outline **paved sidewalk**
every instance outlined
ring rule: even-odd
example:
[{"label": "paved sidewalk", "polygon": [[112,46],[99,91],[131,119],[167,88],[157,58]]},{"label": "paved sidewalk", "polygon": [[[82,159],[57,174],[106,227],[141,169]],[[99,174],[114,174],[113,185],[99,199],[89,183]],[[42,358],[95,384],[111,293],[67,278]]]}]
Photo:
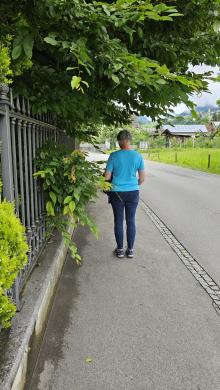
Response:
[{"label": "paved sidewalk", "polygon": [[86,229],[78,229],[75,237],[84,260],[82,267],[76,268],[71,259],[67,258],[50,317],[42,346],[29,390],[220,390],[220,318],[214,310],[209,297],[183,265],[142,210],[138,208],[137,221],[138,228],[136,246],[136,257],[132,260],[116,260],[111,253],[114,247],[112,210],[106,203],[106,197],[102,194],[97,202],[91,205],[91,211],[101,230],[98,242]]}]

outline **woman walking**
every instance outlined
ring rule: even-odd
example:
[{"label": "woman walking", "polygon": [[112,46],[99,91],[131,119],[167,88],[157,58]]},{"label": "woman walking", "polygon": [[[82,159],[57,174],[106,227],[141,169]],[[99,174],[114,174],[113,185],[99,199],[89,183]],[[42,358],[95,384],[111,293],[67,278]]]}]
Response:
[{"label": "woman walking", "polygon": [[107,163],[105,175],[106,180],[111,180],[112,186],[109,197],[109,201],[112,206],[114,217],[114,229],[117,246],[114,253],[118,258],[124,258],[124,253],[123,240],[124,234],[123,230],[124,212],[125,214],[127,229],[127,245],[126,254],[128,258],[133,258],[134,254],[133,250],[136,232],[135,220],[135,216],[139,198],[139,186],[143,183],[145,174],[144,169],[144,161],[141,154],[132,149],[130,144],[132,139],[131,133],[127,130],[123,130],[118,133],[117,138],[121,150],[111,153]]}]

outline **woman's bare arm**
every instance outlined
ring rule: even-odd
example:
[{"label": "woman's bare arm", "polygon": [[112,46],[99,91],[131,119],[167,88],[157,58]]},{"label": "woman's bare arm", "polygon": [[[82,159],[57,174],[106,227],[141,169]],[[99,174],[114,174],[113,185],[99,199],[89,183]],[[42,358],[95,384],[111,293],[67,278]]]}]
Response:
[{"label": "woman's bare arm", "polygon": [[145,170],[139,170],[138,173],[138,184],[140,185],[144,182],[145,178]]},{"label": "woman's bare arm", "polygon": [[105,179],[106,181],[111,180],[112,174],[113,173],[106,170],[105,173]]}]

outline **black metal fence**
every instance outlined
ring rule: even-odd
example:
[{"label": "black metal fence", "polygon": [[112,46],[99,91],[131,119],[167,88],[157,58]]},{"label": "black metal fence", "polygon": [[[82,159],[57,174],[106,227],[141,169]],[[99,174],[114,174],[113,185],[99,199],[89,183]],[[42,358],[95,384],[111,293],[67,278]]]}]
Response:
[{"label": "black metal fence", "polygon": [[1,164],[3,187],[3,195],[6,199],[15,203],[16,214],[19,216],[26,229],[27,239],[30,247],[28,262],[24,269],[19,274],[10,293],[13,297],[19,309],[20,303],[20,294],[29,275],[32,270],[43,247],[45,242],[45,235],[46,231],[44,205],[44,193],[38,180],[33,175],[36,170],[34,162],[37,150],[43,146],[46,142],[51,141],[54,143],[67,143],[68,138],[64,131],[58,129],[54,121],[54,117],[50,114],[33,115],[31,111],[29,101],[19,97],[13,98],[12,91],[6,86],[0,83],[0,144],[2,141]]}]

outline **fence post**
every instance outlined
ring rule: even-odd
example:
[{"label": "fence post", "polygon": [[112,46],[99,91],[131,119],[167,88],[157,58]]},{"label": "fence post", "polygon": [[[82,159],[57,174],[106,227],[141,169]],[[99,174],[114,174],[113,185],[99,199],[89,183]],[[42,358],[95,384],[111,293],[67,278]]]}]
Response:
[{"label": "fence post", "polygon": [[0,107],[3,111],[3,115],[0,115],[0,140],[2,143],[2,153],[1,157],[2,163],[2,169],[3,191],[3,195],[7,200],[12,201],[14,200],[13,179],[12,161],[11,144],[10,118],[9,117],[9,99],[7,95],[9,91],[9,87],[7,85],[0,83]]},{"label": "fence post", "polygon": [[175,162],[177,162],[178,161],[177,156],[177,152],[175,152]]},{"label": "fence post", "polygon": [[208,168],[210,168],[211,162],[211,155],[209,153],[208,158]]}]

